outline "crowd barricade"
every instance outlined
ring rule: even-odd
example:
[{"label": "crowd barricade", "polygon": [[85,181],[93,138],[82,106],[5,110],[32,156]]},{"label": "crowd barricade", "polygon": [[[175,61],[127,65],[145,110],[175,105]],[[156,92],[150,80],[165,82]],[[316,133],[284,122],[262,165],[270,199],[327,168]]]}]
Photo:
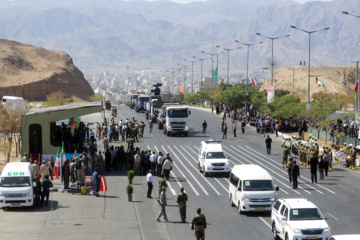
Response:
[{"label": "crowd barricade", "polygon": [[[311,127],[307,127],[307,131],[309,134],[313,134],[315,137],[319,138],[326,139],[329,141],[334,142],[334,138],[331,134],[326,131],[318,131],[318,129]],[[357,142],[356,139],[352,138],[345,137],[341,139],[340,140],[340,144],[346,143],[347,144],[352,144],[355,146]]]}]

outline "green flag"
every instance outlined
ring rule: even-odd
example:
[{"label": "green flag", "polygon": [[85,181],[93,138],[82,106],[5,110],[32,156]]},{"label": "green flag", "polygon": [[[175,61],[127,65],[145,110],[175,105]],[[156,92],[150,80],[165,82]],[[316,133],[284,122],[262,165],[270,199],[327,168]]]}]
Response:
[{"label": "green flag", "polygon": [[214,71],[212,76],[213,80],[213,81],[217,81],[218,73],[218,62],[217,60],[217,65],[215,71]]}]

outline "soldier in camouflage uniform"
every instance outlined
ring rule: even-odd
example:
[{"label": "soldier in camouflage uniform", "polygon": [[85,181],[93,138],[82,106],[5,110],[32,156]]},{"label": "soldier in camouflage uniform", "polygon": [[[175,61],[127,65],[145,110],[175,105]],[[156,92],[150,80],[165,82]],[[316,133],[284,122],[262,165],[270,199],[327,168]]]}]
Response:
[{"label": "soldier in camouflage uniform", "polygon": [[205,230],[207,225],[205,216],[202,214],[201,213],[201,208],[198,208],[197,211],[197,213],[192,220],[192,224],[191,229],[194,230],[195,228],[195,234],[196,240],[205,240]]},{"label": "soldier in camouflage uniform", "polygon": [[349,168],[353,170],[355,170],[355,164],[356,156],[357,152],[356,154],[356,149],[351,143],[350,146],[351,144],[350,153],[351,158]]},{"label": "soldier in camouflage uniform", "polygon": [[282,143],[283,154],[283,158],[282,167],[283,169],[284,167],[287,163],[288,157],[290,153],[290,150],[291,146],[290,142],[287,138],[283,137],[284,139]]},{"label": "soldier in camouflage uniform", "polygon": [[186,202],[188,201],[188,197],[186,193],[184,193],[184,189],[182,186],[180,189],[180,192],[177,197],[177,201],[179,209],[180,217],[182,221],[182,223],[186,223]]},{"label": "soldier in camouflage uniform", "polygon": [[311,148],[310,150],[310,146],[309,144],[306,148],[305,154],[306,152],[306,154],[304,166],[307,168],[309,168],[310,156]]}]

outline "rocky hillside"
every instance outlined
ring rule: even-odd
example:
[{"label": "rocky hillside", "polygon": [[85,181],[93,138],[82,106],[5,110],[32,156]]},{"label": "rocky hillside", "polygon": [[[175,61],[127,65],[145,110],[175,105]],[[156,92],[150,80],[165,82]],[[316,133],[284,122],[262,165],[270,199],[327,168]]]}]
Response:
[{"label": "rocky hillside", "polygon": [[[347,75],[356,67],[354,66],[311,66],[310,73],[310,97],[315,93],[322,91],[323,92],[338,94],[343,94],[341,95],[349,94],[354,92],[354,85],[350,82],[346,81],[346,86],[344,80],[344,73],[345,75],[345,80]],[[294,81],[294,90],[296,94],[300,95],[302,101],[307,101],[308,77],[308,66],[286,66],[274,72],[274,84],[276,87],[276,89],[285,89],[293,92],[293,83]],[[271,82],[271,79],[267,79],[261,87],[260,90],[267,89]],[[324,86],[319,86],[316,82],[316,78],[323,83]]]},{"label": "rocky hillside", "polygon": [[74,66],[72,59],[67,53],[61,51],[49,50],[29,45],[25,45],[17,42],[0,39],[0,97],[5,95],[16,96],[20,96],[27,100],[43,100],[49,93],[61,90],[68,97],[75,98],[79,98],[87,101],[89,96],[95,94],[80,70]]}]

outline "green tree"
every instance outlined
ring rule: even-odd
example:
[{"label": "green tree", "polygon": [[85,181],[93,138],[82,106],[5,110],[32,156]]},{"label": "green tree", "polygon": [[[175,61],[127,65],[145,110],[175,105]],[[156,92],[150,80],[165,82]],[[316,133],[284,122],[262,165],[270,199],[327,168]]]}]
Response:
[{"label": "green tree", "polygon": [[354,84],[355,83],[356,73],[356,69],[353,69],[353,71],[352,69],[346,77],[346,80]]},{"label": "green tree", "polygon": [[71,103],[71,99],[70,98],[66,98],[64,93],[61,91],[56,91],[58,92],[53,92],[46,97],[47,99],[42,106],[42,107],[59,106],[69,104]]},{"label": "green tree", "polygon": [[105,96],[98,94],[94,95],[92,95],[89,97],[89,101],[92,102],[101,101],[105,99]]}]

